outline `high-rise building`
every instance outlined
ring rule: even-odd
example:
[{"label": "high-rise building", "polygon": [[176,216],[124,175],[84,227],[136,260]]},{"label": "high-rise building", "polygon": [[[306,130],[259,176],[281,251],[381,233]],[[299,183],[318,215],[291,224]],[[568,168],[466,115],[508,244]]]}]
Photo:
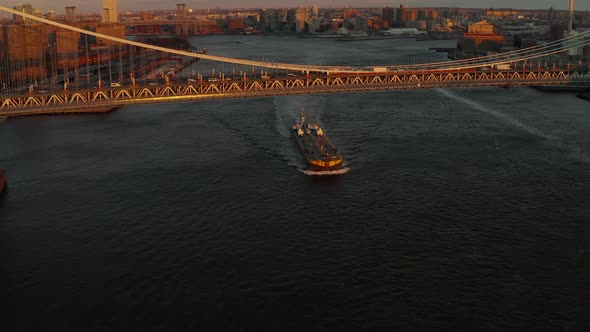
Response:
[{"label": "high-rise building", "polygon": [[406,11],[404,17],[404,22],[413,21],[414,21],[418,20],[418,9],[416,8],[409,8],[411,9],[406,9]]},{"label": "high-rise building", "polygon": [[295,9],[292,9],[292,8],[288,10],[286,14],[286,20],[288,28],[288,31],[292,31],[295,29],[296,19],[296,13]]},{"label": "high-rise building", "polygon": [[296,25],[295,31],[298,32],[302,32],[304,31],[306,16],[306,12],[305,8],[301,7],[298,7],[295,14],[295,27]]},{"label": "high-rise building", "polygon": [[261,9],[259,13],[259,23],[258,21],[261,30],[264,31],[268,31],[269,27],[269,13],[267,10],[263,9]]},{"label": "high-rise building", "polygon": [[390,27],[393,25],[394,17],[394,9],[389,7],[386,7],[382,9],[382,12],[384,27]]},{"label": "high-rise building", "polygon": [[67,30],[59,30],[55,32],[56,44],[56,51],[58,55],[58,60],[57,64],[59,68],[65,71],[77,67],[79,64],[78,46],[79,44],[81,33]]},{"label": "high-rise building", "polygon": [[[270,32],[275,31],[276,27],[275,16],[275,11],[273,10],[266,10],[267,21],[266,30]],[[261,20],[262,22],[262,18],[261,16]]]},{"label": "high-rise building", "polygon": [[6,61],[5,63],[11,70],[8,74],[8,79],[13,82],[32,82],[37,79],[44,77],[46,72],[45,61],[45,47],[49,42],[48,38],[49,34],[48,27],[41,24],[26,23],[28,24],[20,25],[13,24],[4,26],[0,31],[4,36],[2,48],[7,52],[3,56]]},{"label": "high-rise building", "polygon": [[407,7],[404,5],[400,5],[400,7],[397,13],[397,21],[398,25],[402,26],[402,28],[405,24],[407,12]]},{"label": "high-rise building", "polygon": [[284,27],[285,18],[287,14],[286,10],[282,9],[276,9],[274,14],[275,28],[273,31],[282,31]]},{"label": "high-rise building", "polygon": [[318,18],[319,14],[319,7],[316,5],[315,4],[312,8],[312,17],[314,18]]},{"label": "high-rise building", "polygon": [[118,21],[117,0],[103,0],[102,23],[117,23]]}]

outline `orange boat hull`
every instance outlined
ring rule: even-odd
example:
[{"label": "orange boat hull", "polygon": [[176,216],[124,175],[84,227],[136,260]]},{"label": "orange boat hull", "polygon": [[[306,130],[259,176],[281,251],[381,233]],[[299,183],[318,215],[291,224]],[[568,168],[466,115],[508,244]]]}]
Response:
[{"label": "orange boat hull", "polygon": [[311,159],[307,159],[309,166],[310,170],[315,171],[322,171],[337,170],[342,168],[342,159],[336,160],[328,160],[330,161],[318,160]]}]

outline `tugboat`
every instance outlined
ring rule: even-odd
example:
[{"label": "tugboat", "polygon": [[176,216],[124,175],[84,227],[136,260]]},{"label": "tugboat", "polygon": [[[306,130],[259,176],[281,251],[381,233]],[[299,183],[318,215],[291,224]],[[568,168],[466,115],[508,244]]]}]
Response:
[{"label": "tugboat", "polygon": [[7,190],[7,182],[5,174],[4,169],[0,168],[0,195],[4,194]]},{"label": "tugboat", "polygon": [[316,123],[306,123],[305,115],[302,110],[300,119],[293,124],[292,131],[295,138],[308,164],[311,171],[330,171],[342,169],[342,165],[343,159],[337,149],[326,136],[323,129]]}]

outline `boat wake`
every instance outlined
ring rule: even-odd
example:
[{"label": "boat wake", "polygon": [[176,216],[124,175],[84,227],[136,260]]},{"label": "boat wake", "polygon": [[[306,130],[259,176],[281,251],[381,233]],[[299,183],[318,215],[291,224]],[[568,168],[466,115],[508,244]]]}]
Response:
[{"label": "boat wake", "polygon": [[446,89],[435,89],[441,94],[447,97],[455,99],[475,109],[493,116],[526,132],[544,139],[546,144],[553,147],[564,151],[572,158],[579,161],[590,163],[590,156],[583,148],[564,139],[553,135],[544,133],[537,129],[529,126],[506,114],[489,108],[472,100],[462,97]]},{"label": "boat wake", "polygon": [[530,134],[546,139],[548,138],[546,135],[535,128],[528,126],[516,119],[506,114],[489,108],[477,102],[464,97],[462,97],[448,90],[444,89],[435,89],[441,94],[459,101],[477,110],[488,114],[496,118],[512,125]]},{"label": "boat wake", "polygon": [[340,175],[348,173],[349,170],[350,172],[350,167],[345,167],[343,168],[338,170],[320,171],[315,171],[303,169],[298,169],[299,171],[308,176],[323,176]]}]

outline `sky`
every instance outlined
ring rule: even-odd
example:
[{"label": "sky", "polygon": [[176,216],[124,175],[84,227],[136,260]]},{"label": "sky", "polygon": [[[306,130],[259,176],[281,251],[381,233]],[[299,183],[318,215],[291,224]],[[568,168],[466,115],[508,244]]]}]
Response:
[{"label": "sky", "polygon": [[[476,8],[518,8],[547,9],[551,7],[558,9],[569,9],[569,0],[408,0],[396,1],[374,0],[178,0],[174,1],[166,0],[118,0],[118,11],[134,11],[154,9],[174,9],[176,3],[186,3],[187,8],[201,9],[212,8],[270,8],[303,6],[310,7],[316,4],[321,7],[383,7],[388,6],[397,8],[401,4],[405,4],[410,7],[453,7]],[[1,5],[12,7],[20,3],[31,3],[35,9],[39,9],[45,12],[51,9],[55,10],[58,14],[65,12],[64,6],[76,6],[79,13],[99,12],[102,6],[102,0],[0,0]],[[590,0],[576,0],[576,10],[590,10]]]}]

